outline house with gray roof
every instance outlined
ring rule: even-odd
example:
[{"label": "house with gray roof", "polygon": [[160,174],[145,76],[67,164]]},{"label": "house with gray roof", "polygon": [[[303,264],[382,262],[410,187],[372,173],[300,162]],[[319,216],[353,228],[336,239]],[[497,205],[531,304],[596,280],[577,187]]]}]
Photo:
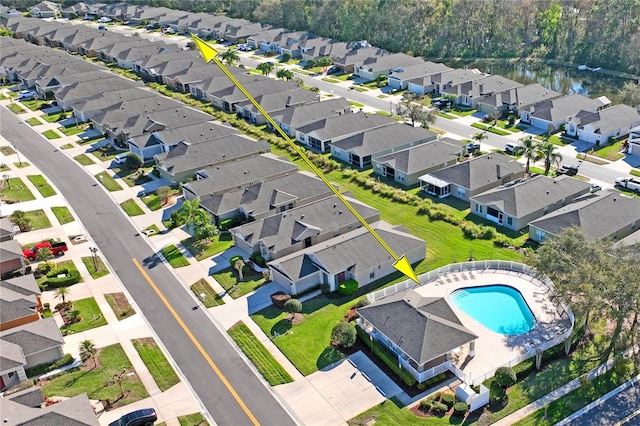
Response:
[{"label": "house with gray roof", "polygon": [[144,83],[140,81],[133,81],[123,78],[118,75],[107,73],[103,77],[88,81],[80,81],[58,89],[54,92],[54,96],[59,106],[64,110],[69,111],[75,103],[80,102],[90,96],[102,93],[124,89],[131,89],[135,87],[143,87]]},{"label": "house with gray roof", "polygon": [[387,85],[393,89],[402,90],[406,89],[410,92],[422,95],[433,90],[430,77],[435,74],[451,70],[451,68],[441,63],[436,63],[429,61],[406,66],[397,67],[392,70],[387,79]]},{"label": "house with gray roof", "polygon": [[517,231],[527,226],[530,222],[571,203],[575,198],[590,192],[591,187],[589,183],[564,175],[554,178],[542,175],[538,175],[530,178],[512,182],[500,187],[481,193],[470,198],[470,212],[475,215],[510,229]]},{"label": "house with gray roof", "polygon": [[517,87],[504,91],[495,93],[486,97],[477,100],[477,107],[479,111],[489,114],[496,112],[503,114],[512,113],[520,117],[520,110],[528,108],[536,103],[562,96],[562,94],[547,88],[537,83]]},{"label": "house with gray roof", "polygon": [[421,58],[407,55],[403,53],[393,53],[393,54],[370,57],[361,62],[354,64],[354,75],[369,81],[374,81],[380,76],[386,76],[396,69],[401,69],[406,66],[411,66],[423,64],[425,61]]},{"label": "house with gray roof", "polygon": [[372,339],[382,344],[394,354],[405,369],[411,373],[420,383],[433,377],[440,373],[451,369],[451,354],[461,346],[469,344],[471,352],[474,348],[474,342],[479,337],[463,325],[446,298],[440,297],[424,297],[414,289],[407,289],[379,299],[357,310],[360,317],[358,323],[362,329],[367,331]]},{"label": "house with gray roof", "polygon": [[[300,90],[298,84],[291,82],[286,82],[266,77],[250,82],[243,85],[245,90],[255,98],[262,95],[296,90]],[[209,92],[212,104],[216,107],[226,112],[236,113],[236,104],[247,100],[246,96],[240,88],[234,84],[223,89],[213,92]]]},{"label": "house with gray roof", "polygon": [[441,198],[451,196],[468,202],[471,197],[499,186],[524,177],[524,165],[510,157],[500,153],[492,153],[473,158],[419,177],[421,190],[431,195]]},{"label": "house with gray roof", "polygon": [[[210,77],[198,82],[190,84],[190,94],[194,97],[201,100],[212,102],[213,98],[213,94],[223,90],[227,90],[234,86],[234,83],[227,78]],[[232,67],[228,67],[228,70],[233,74],[237,81],[244,85],[254,82],[260,82],[264,81],[266,77],[257,75],[250,75],[240,68]]]},{"label": "house with gray roof", "polygon": [[429,130],[419,127],[415,127],[406,123],[401,123],[397,123],[362,132],[340,140],[332,142],[330,149],[333,157],[359,169],[365,169],[372,167],[372,159],[400,150],[436,140],[437,134]]},{"label": "house with gray roof", "polygon": [[353,73],[357,64],[362,64],[368,61],[374,61],[378,58],[385,55],[391,55],[389,51],[376,47],[372,47],[367,44],[362,46],[357,43],[353,45],[352,49],[342,56],[337,57],[333,57],[333,65],[338,68],[344,73]]},{"label": "house with gray roof", "polygon": [[418,185],[420,176],[456,164],[464,152],[466,143],[446,137],[439,139],[372,158],[373,172],[378,175],[392,180],[396,183],[408,188]]},{"label": "house with gray roof", "polygon": [[68,64],[64,65],[59,64],[51,66],[45,65],[38,67],[30,72],[21,73],[21,79],[26,87],[34,87],[38,93],[46,94],[66,84],[70,84],[73,79],[77,79],[78,74],[91,73],[99,69],[96,65],[83,60],[80,62],[72,61]]},{"label": "house with gray roof", "polygon": [[565,96],[551,99],[547,99],[534,104],[527,108],[521,108],[520,113],[520,117],[521,121],[537,128],[547,130],[552,126],[553,130],[557,130],[571,118],[581,111],[589,111],[593,112],[601,110],[609,106],[611,102],[605,97],[594,99],[578,94],[573,94]]},{"label": "house with gray roof", "polygon": [[522,84],[512,80],[510,80],[498,75],[490,75],[482,78],[469,81],[465,81],[458,84],[450,85],[440,91],[445,95],[452,95],[456,96],[455,103],[467,107],[476,108],[478,101],[486,97],[507,91],[522,86]]},{"label": "house with gray roof", "polygon": [[[279,92],[263,94],[254,97],[262,109],[270,116],[273,112],[280,111],[285,108],[289,108],[312,103],[316,103],[320,101],[320,95],[308,90],[299,88],[291,90]],[[253,124],[261,125],[267,123],[266,118],[248,99],[235,104],[237,114]]]},{"label": "house with gray roof", "polygon": [[57,3],[50,1],[45,0],[31,7],[30,10],[33,17],[40,18],[55,18],[61,15],[61,5]]},{"label": "house with gray roof", "polygon": [[7,330],[31,322],[40,320],[40,314],[39,310],[42,306],[39,299],[41,295],[18,290],[7,284],[3,284],[0,288],[1,289],[0,300],[0,331]]},{"label": "house with gray roof", "polygon": [[164,72],[171,74],[181,71],[186,72],[193,64],[199,62],[201,65],[203,62],[197,50],[193,50],[181,51],[165,52],[148,56],[134,61],[132,65],[132,70],[146,81],[162,82],[162,76]]},{"label": "house with gray roof", "polygon": [[619,104],[595,112],[582,110],[573,117],[569,119],[566,125],[566,134],[583,141],[597,145],[606,144],[612,139],[617,139],[628,135],[631,129],[640,125],[640,111],[627,105]]},{"label": "house with gray roof", "polygon": [[202,63],[195,63],[186,70],[173,73],[162,73],[162,79],[165,84],[172,89],[185,93],[190,93],[190,85],[198,83],[209,78],[226,78],[226,76],[223,77],[223,71],[218,67],[211,67],[210,65]]},{"label": "house with gray roof", "polygon": [[15,230],[13,225],[9,218],[10,217],[0,217],[0,242],[11,240],[15,234],[16,230]]},{"label": "house with gray roof", "polygon": [[186,183],[182,186],[185,199],[199,199],[204,196],[221,194],[227,192],[243,189],[259,183],[294,173],[299,169],[296,165],[269,155],[259,155],[230,162],[205,169],[197,172],[195,181]]},{"label": "house with gray roof", "polygon": [[303,61],[316,60],[322,57],[327,57],[332,58],[341,57],[347,54],[351,49],[348,43],[334,40],[323,37],[318,37],[314,38],[309,38],[300,42],[299,44],[300,54]]},{"label": "house with gray roof", "polygon": [[245,188],[214,195],[204,195],[200,197],[200,206],[211,214],[218,225],[220,221],[240,216],[244,221],[253,220],[259,220],[271,215],[305,205],[330,196],[333,192],[325,183],[316,177],[306,172],[297,172],[288,175],[256,183]]},{"label": "house with gray roof", "polygon": [[295,138],[297,128],[330,117],[345,114],[351,112],[351,104],[344,98],[340,97],[338,98],[333,98],[323,101],[290,106],[274,112],[270,114],[273,119],[284,132],[290,137]]},{"label": "house with gray roof", "polygon": [[449,90],[454,87],[480,79],[485,78],[487,75],[476,69],[453,69],[451,70],[438,73],[431,76],[432,87],[434,92],[440,94],[445,94]]},{"label": "house with gray roof", "polygon": [[356,113],[327,117],[312,123],[299,127],[296,131],[296,141],[316,151],[323,152],[329,151],[331,144],[364,131],[398,123],[392,118],[377,114],[361,113]]},{"label": "house with gray roof", "polygon": [[194,176],[198,170],[209,168],[232,161],[270,152],[270,144],[264,140],[255,140],[240,134],[231,134],[208,140],[199,141],[194,143],[188,142],[180,142],[176,145],[170,151],[155,155],[154,159],[161,176],[175,182],[183,182]]},{"label": "house with gray roof", "polygon": [[0,382],[4,382],[4,387],[14,386],[27,379],[25,370],[41,364],[53,362],[63,357],[62,347],[64,343],[64,339],[54,319],[51,317],[28,323],[0,332]]},{"label": "house with gray roof", "polygon": [[213,32],[217,28],[218,28],[224,23],[233,21],[235,19],[224,15],[214,15],[207,13],[196,13],[196,14],[189,15],[193,17],[193,21],[187,24],[187,32],[193,33],[202,38],[212,37],[215,38]]},{"label": "house with gray roof", "polygon": [[11,291],[16,296],[20,295],[29,297],[34,296],[37,303],[36,309],[39,313],[42,308],[41,295],[41,291],[39,286],[32,274],[23,275],[0,280],[0,291]]},{"label": "house with gray roof", "polygon": [[174,126],[153,132],[154,139],[162,146],[162,152],[167,153],[182,142],[191,143],[197,143],[215,139],[226,136],[238,134],[238,131],[232,127],[218,122],[210,121],[204,121],[178,126]]},{"label": "house with gray roof", "polygon": [[44,395],[39,387],[33,387],[6,395],[0,399],[0,412],[9,425],[42,426],[56,425],[75,426],[99,426],[99,421],[86,393],[62,400],[51,405],[46,405]]},{"label": "house with gray roof", "polygon": [[636,232],[640,229],[640,198],[627,196],[616,191],[610,190],[604,190],[595,193],[591,193],[575,198],[572,203],[529,223],[529,238],[540,243],[559,234],[564,230],[572,226],[579,226],[589,240],[596,240],[611,239],[619,241]]},{"label": "house with gray roof", "polygon": [[[362,227],[272,261],[268,263],[271,279],[286,292],[294,295],[301,293],[319,284],[328,284],[331,291],[336,291],[339,285],[346,280],[355,280],[361,287],[395,272],[394,264],[396,260],[373,236],[366,228]],[[370,225],[395,253],[403,253],[411,264],[422,261],[426,255],[426,242],[404,231],[401,227],[395,228],[386,222],[380,221]]]},{"label": "house with gray roof", "polygon": [[108,106],[92,115],[91,120],[93,128],[105,134],[111,132],[110,136],[115,139],[118,134],[118,126],[133,117],[137,117],[142,113],[148,116],[153,113],[168,110],[172,110],[179,111],[183,104],[172,99],[160,96],[153,96],[119,101],[119,102]]},{"label": "house with gray roof", "polygon": [[[236,247],[250,254],[258,252],[267,260],[277,259],[292,253],[309,247],[361,227],[363,225],[335,195],[325,199],[289,210],[230,229]],[[379,211],[359,202],[352,198],[346,198],[352,206],[367,223],[372,223],[380,220]]]},{"label": "house with gray roof", "polygon": [[16,240],[10,239],[3,242],[0,246],[0,276],[4,276],[25,267],[24,259],[22,249],[19,243]]},{"label": "house with gray roof", "polygon": [[157,98],[161,96],[156,93],[139,87],[129,89],[124,89],[95,94],[75,103],[72,107],[73,114],[77,118],[79,122],[86,122],[97,115],[102,115],[102,111],[109,109],[123,102],[134,101],[147,98]]},{"label": "house with gray roof", "polygon": [[627,152],[628,156],[633,156],[634,159],[640,157],[640,125],[631,129],[629,133]]},{"label": "house with gray roof", "polygon": [[255,23],[244,19],[237,19],[227,24],[223,32],[219,33],[219,37],[225,39],[233,44],[242,43],[250,36],[255,34],[263,29],[263,25],[259,23]]}]

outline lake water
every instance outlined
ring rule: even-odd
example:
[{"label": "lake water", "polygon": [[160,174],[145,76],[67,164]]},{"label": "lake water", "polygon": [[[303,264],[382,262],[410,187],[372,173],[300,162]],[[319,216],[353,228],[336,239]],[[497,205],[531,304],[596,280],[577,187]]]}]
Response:
[{"label": "lake water", "polygon": [[500,75],[523,84],[539,83],[558,92],[565,94],[577,93],[593,98],[605,95],[615,103],[620,103],[618,92],[622,87],[629,80],[587,70],[580,70],[559,65],[551,65],[538,62],[527,62],[521,61],[517,62],[497,61],[476,61],[464,63],[460,62],[454,63],[447,63],[448,66],[459,68],[477,68],[484,72]]}]

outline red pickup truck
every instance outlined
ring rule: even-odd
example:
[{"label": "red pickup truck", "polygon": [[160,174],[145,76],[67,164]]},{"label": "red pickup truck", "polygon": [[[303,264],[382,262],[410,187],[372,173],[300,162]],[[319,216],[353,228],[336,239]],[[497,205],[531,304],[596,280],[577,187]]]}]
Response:
[{"label": "red pickup truck", "polygon": [[33,248],[23,250],[23,254],[25,258],[32,261],[36,259],[38,250],[42,248],[48,248],[54,256],[59,256],[64,254],[64,252],[68,250],[67,244],[64,242],[57,242],[51,243],[46,241],[36,244]]}]

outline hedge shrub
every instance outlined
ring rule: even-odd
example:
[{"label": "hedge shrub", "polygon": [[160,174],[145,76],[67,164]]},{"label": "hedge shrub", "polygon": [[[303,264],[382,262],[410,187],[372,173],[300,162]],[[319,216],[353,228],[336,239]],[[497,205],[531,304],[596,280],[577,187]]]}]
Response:
[{"label": "hedge shrub", "polygon": [[443,415],[449,410],[447,406],[443,403],[438,402],[434,402],[432,406],[432,410],[434,414],[439,415]]},{"label": "hedge shrub", "polygon": [[355,344],[356,340],[356,331],[355,326],[348,322],[340,322],[332,329],[331,340],[331,344],[335,346],[339,346],[345,348],[351,347]]},{"label": "hedge shrub", "polygon": [[339,286],[338,290],[339,294],[343,295],[344,296],[349,296],[355,294],[358,290],[358,282],[352,279],[350,279],[342,282]]},{"label": "hedge shrub", "polygon": [[468,405],[466,403],[462,402],[457,402],[453,407],[453,415],[457,417],[464,417],[468,409]]},{"label": "hedge shrub", "polygon": [[259,253],[253,253],[250,257],[250,258],[254,263],[263,268],[266,267],[266,261],[264,257]]},{"label": "hedge shrub", "polygon": [[72,355],[67,353],[64,357],[56,361],[49,363],[40,364],[32,367],[25,370],[27,377],[39,376],[46,373],[70,364],[74,362],[74,359]]},{"label": "hedge shrub", "polygon": [[[58,268],[54,269],[47,273],[47,280],[42,284],[52,288],[67,287],[79,282],[81,280],[81,276],[79,272],[75,269],[69,270],[69,268]],[[58,278],[58,275],[64,275],[63,277]]]},{"label": "hedge shrub", "polygon": [[238,256],[234,256],[229,260],[231,268],[235,269],[235,262],[238,260],[244,260],[243,256],[241,255],[236,255]]},{"label": "hedge shrub", "polygon": [[490,405],[498,405],[502,404],[505,400],[506,394],[503,388],[495,381],[493,381],[490,386]]},{"label": "hedge shrub", "polygon": [[441,402],[445,404],[449,410],[450,409],[451,409],[455,403],[455,395],[447,393],[448,394],[443,394],[441,398]]},{"label": "hedge shrub", "polygon": [[425,411],[430,411],[432,407],[432,403],[430,400],[426,399],[420,402],[420,407]]},{"label": "hedge shrub", "polygon": [[517,379],[515,371],[509,367],[499,367],[496,371],[494,376],[497,383],[503,388],[507,388],[514,385],[516,383]]}]

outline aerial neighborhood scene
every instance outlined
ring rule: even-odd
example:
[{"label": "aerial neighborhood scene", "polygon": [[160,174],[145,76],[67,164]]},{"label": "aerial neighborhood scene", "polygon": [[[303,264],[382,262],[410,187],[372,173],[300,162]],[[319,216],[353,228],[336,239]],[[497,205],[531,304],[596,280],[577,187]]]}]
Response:
[{"label": "aerial neighborhood scene", "polygon": [[637,1],[423,1],[332,0],[61,2],[0,0],[0,415],[3,425],[120,426],[153,425],[393,426],[400,425],[640,425],[640,21]]}]

